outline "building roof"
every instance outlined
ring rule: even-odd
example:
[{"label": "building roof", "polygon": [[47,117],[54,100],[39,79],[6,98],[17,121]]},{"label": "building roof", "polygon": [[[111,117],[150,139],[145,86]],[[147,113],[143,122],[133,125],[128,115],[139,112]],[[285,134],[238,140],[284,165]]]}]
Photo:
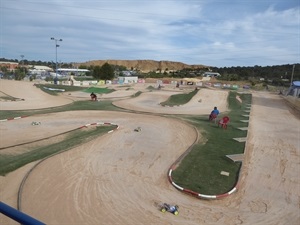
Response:
[{"label": "building roof", "polygon": [[70,68],[58,68],[57,71],[62,72],[88,72],[90,71],[86,69],[82,69]]},{"label": "building roof", "polygon": [[20,64],[17,62],[12,62],[4,61],[0,61],[0,64]]},{"label": "building roof", "polygon": [[39,70],[52,71],[53,69],[47,66],[43,66],[36,65],[32,66],[34,68],[32,69]]}]

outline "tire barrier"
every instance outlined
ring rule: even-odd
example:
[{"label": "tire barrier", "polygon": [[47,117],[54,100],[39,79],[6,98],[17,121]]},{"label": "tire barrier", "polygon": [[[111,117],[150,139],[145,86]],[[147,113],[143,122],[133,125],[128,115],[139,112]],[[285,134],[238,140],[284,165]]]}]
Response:
[{"label": "tire barrier", "polygon": [[0,120],[0,122],[4,122],[14,120],[25,118],[30,116],[21,116],[19,117],[9,118]]},{"label": "tire barrier", "polygon": [[174,166],[173,166],[169,169],[168,176],[169,182],[177,189],[181,191],[196,197],[198,198],[210,200],[211,199],[218,199],[226,197],[232,194],[238,190],[238,183],[236,184],[234,188],[233,188],[229,191],[226,193],[221,194],[217,195],[209,195],[201,194],[196,192],[182,187],[178,185],[174,182],[172,178],[172,174]]}]

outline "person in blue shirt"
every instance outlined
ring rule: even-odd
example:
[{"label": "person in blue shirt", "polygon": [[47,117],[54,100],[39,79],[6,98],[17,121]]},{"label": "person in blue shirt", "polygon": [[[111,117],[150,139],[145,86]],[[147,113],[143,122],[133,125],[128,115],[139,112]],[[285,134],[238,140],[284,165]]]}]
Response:
[{"label": "person in blue shirt", "polygon": [[214,108],[211,112],[209,116],[209,119],[210,121],[216,119],[220,112],[219,111],[217,108],[218,107],[214,107]]}]

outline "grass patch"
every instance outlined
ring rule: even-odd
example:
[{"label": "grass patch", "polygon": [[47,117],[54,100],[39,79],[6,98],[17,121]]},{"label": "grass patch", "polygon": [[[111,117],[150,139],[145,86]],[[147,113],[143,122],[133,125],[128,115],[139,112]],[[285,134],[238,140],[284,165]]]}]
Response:
[{"label": "grass patch", "polygon": [[76,91],[80,91],[85,89],[86,88],[75,86],[58,85],[52,84],[35,84],[36,87],[41,89],[43,91],[51,95],[59,95],[57,94],[62,92],[61,91],[55,90],[49,90],[49,88],[58,89],[63,89],[68,92]]},{"label": "grass patch", "polygon": [[137,97],[141,95],[142,93],[143,92],[140,91],[136,92],[136,93],[131,96],[133,97]]},{"label": "grass patch", "polygon": [[115,91],[114,89],[102,88],[95,87],[92,87],[82,90],[87,93],[91,93],[93,92],[97,94],[107,94]]},{"label": "grass patch", "polygon": [[91,101],[77,101],[67,105],[56,107],[49,108],[45,109],[27,110],[20,110],[16,111],[12,110],[1,110],[0,113],[0,120],[24,116],[30,116],[44,114],[60,112],[82,110],[97,110],[116,111],[120,111],[121,109],[113,105],[111,100],[104,100],[99,102]]},{"label": "grass patch", "polygon": [[[242,131],[236,128],[246,126],[248,125],[240,121],[241,120],[246,118],[241,115],[245,114],[244,110],[246,109],[247,105],[251,103],[251,95],[247,94],[239,95],[243,102],[242,104],[236,100],[237,92],[230,92],[228,99],[230,111],[228,114],[231,120],[227,130],[220,128],[215,124],[208,121],[207,117],[198,117],[186,116],[183,118],[195,126],[203,136],[206,141],[205,143],[198,143],[194,145],[190,152],[180,163],[176,170],[172,172],[173,181],[180,186],[202,194],[212,195],[225,193],[233,188],[237,181],[240,169],[241,163],[239,162],[234,163],[225,156],[229,154],[239,154],[244,152],[245,143],[235,142],[233,138],[247,136],[247,131]],[[220,175],[221,171],[229,172],[229,176]]]},{"label": "grass patch", "polygon": [[[88,88],[84,87],[74,86],[63,85],[47,84],[35,84],[36,87],[41,89],[43,91],[51,95],[59,95],[57,94],[62,92],[54,89],[63,89],[67,92],[82,91],[87,93],[91,93],[93,92],[99,94],[105,94],[110,93],[116,91],[113,89],[104,88],[92,87]],[[47,88],[52,88],[55,90],[50,90]]]},{"label": "grass patch", "polygon": [[151,85],[150,85],[145,89],[152,91],[152,90],[156,90],[158,88],[156,88]]},{"label": "grass patch", "polygon": [[66,106],[57,108],[58,112],[68,111],[83,110],[89,110],[114,111],[119,111],[121,110],[117,107],[113,105],[111,100],[101,100],[100,102],[90,101],[77,101],[71,104],[67,105]]},{"label": "grass patch", "polygon": [[0,96],[0,99],[2,99],[6,101],[14,101],[19,100],[21,99],[10,96],[6,95],[8,96]]},{"label": "grass patch", "polygon": [[4,175],[21,167],[27,164],[47,157],[51,155],[71,149],[79,145],[87,142],[93,139],[98,136],[108,132],[108,131],[113,129],[116,126],[98,126],[94,129],[82,130],[82,129],[71,132],[63,141],[44,146],[40,146],[22,154],[15,155],[11,154],[0,154],[0,175],[4,176]]},{"label": "grass patch", "polygon": [[169,97],[167,101],[160,103],[163,106],[169,106],[182,105],[187,103],[188,102],[197,94],[198,90],[198,89],[189,93],[173,95]]},{"label": "grass patch", "polygon": [[132,85],[127,84],[123,84],[123,85],[116,86],[119,88],[122,88],[127,87],[128,88],[132,88]]}]

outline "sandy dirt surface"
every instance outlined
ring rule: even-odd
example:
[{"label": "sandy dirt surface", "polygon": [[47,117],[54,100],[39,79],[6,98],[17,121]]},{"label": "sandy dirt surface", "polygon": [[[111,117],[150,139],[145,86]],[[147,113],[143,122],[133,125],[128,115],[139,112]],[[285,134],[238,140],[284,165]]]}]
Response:
[{"label": "sandy dirt surface", "polygon": [[226,103],[228,92],[220,90],[201,89],[187,104],[178,106],[168,107],[161,106],[160,103],[165,101],[172,95],[179,94],[178,91],[174,91],[165,89],[157,91],[142,93],[138,98],[134,98],[117,101],[114,102],[114,106],[115,105],[122,108],[130,109],[134,109],[138,111],[145,112],[157,113],[168,114],[181,114],[200,115],[207,114],[213,109],[216,104],[221,112],[227,111],[227,103]]},{"label": "sandy dirt surface", "polygon": [[[117,112],[91,111],[66,112],[28,117],[0,123],[1,147],[38,139],[49,136],[87,124],[98,122],[107,122],[119,124],[120,128],[83,145],[45,160],[38,164],[34,162],[0,178],[0,200],[14,207],[17,207],[17,195],[20,184],[26,173],[37,164],[25,182],[21,198],[21,210],[48,224],[106,224],[110,225],[171,224],[186,224],[190,225],[207,224],[293,224],[299,224],[300,216],[300,120],[298,115],[288,107],[281,96],[263,92],[253,92],[253,100],[251,109],[246,151],[239,184],[239,191],[224,199],[208,201],[189,196],[176,190],[167,180],[167,173],[170,166],[197,139],[197,134],[193,127],[180,121],[163,116]],[[173,88],[148,92],[143,86],[137,86],[130,90],[118,90],[101,98],[115,99],[114,104],[122,108],[166,114],[208,114],[216,104],[223,113],[227,108],[226,101],[227,91],[203,89],[186,105],[175,107],[162,107],[158,104],[179,91],[172,89]],[[45,94],[30,83],[0,80],[0,92],[26,100],[13,102],[0,101],[0,110],[15,109],[32,109],[56,106],[67,104],[75,99],[89,98],[86,93],[65,93],[60,96],[54,97]],[[169,213],[164,214],[158,211],[158,204],[163,202],[174,203],[180,205],[180,216],[175,216]],[[0,224],[8,225],[19,224],[0,214]],[[128,98],[138,90],[144,92],[137,98]],[[40,121],[42,125],[32,126],[31,121]],[[133,131],[138,127],[142,128],[140,132]],[[101,104],[101,100],[94,104]]]},{"label": "sandy dirt surface", "polygon": [[71,103],[73,100],[64,97],[58,98],[56,96],[52,96],[46,93],[41,91],[36,87],[35,87],[33,82],[16,81],[6,80],[0,79],[0,95],[7,95],[19,99],[18,101],[7,101],[5,102],[1,101],[1,110],[20,110],[35,109],[53,107],[59,106]]}]

